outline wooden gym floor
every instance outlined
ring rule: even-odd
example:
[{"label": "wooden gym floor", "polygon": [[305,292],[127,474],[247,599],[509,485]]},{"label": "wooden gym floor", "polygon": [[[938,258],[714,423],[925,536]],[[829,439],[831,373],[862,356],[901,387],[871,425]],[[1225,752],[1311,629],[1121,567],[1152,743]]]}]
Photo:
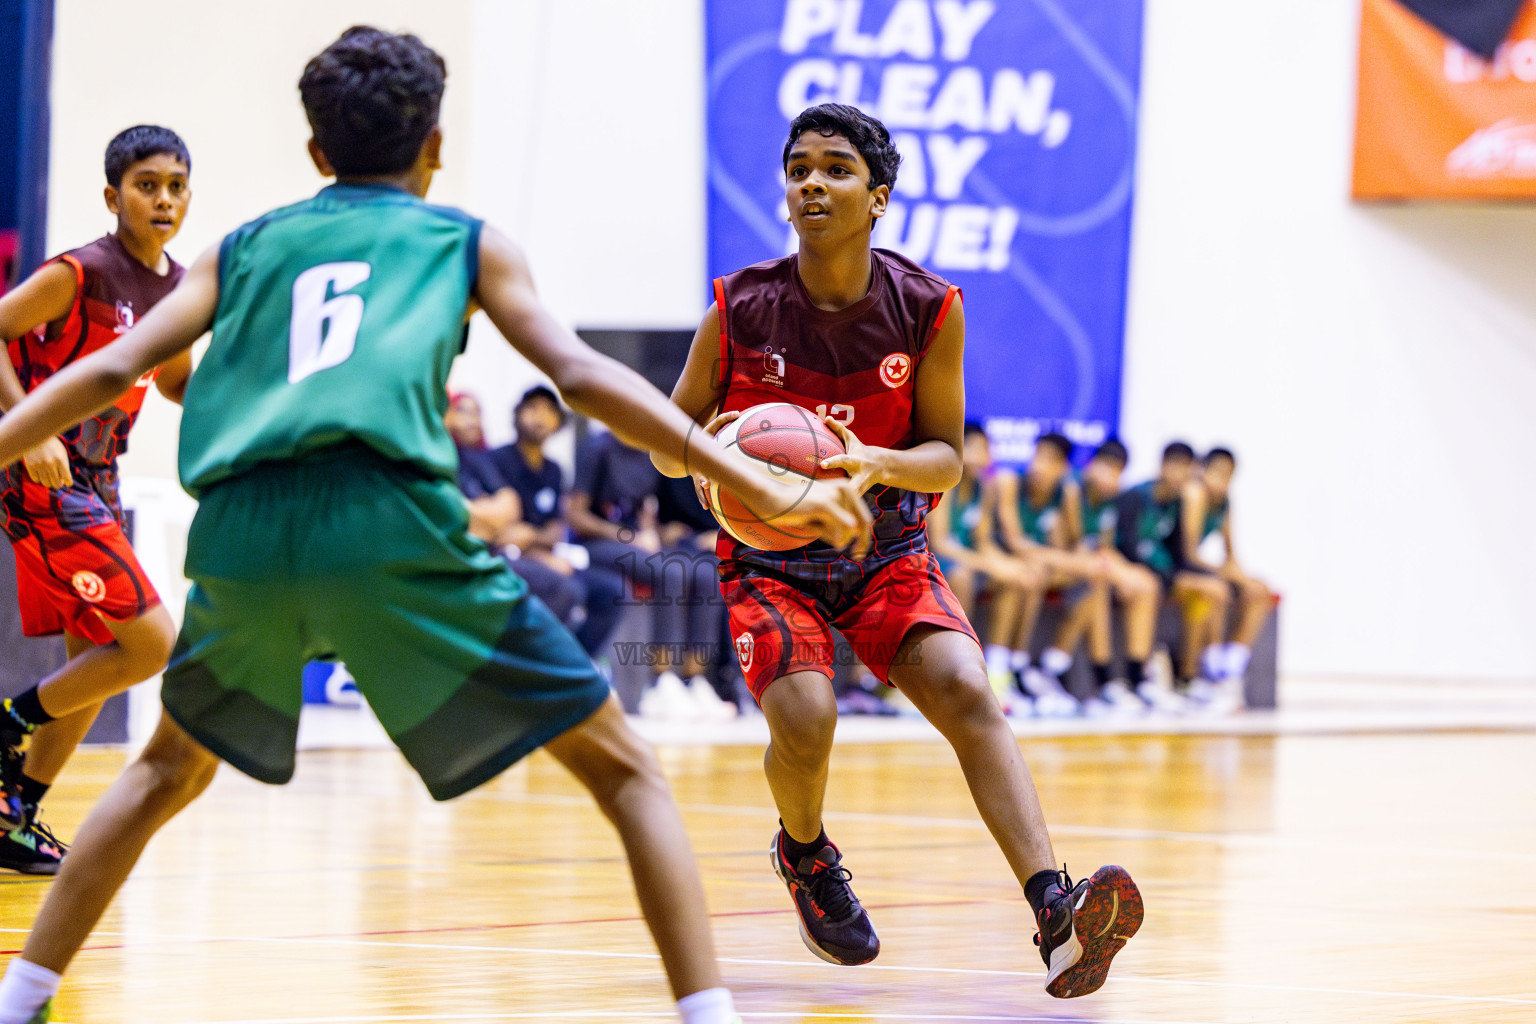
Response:
[{"label": "wooden gym floor", "polygon": [[[1062,857],[1076,874],[1119,861],[1140,881],[1148,919],[1097,996],[1063,1002],[1046,998],[1026,905],[972,807],[948,747],[936,742],[842,745],[835,754],[828,820],[885,944],[879,960],[864,968],[831,968],[801,946],[785,892],[766,866],[774,818],[755,747],[673,748],[662,751],[703,866],[725,971],[747,1022],[1310,1022],[1536,1022],[1536,732],[1489,732],[1314,736],[1117,736],[1024,739]],[[70,1024],[252,1024],[674,1020],[652,947],[638,917],[615,837],[571,781],[543,754],[459,802],[435,805],[390,751],[308,753],[292,786],[271,790],[225,769],[208,795],[159,836],[69,976],[54,1017]],[[83,752],[50,802],[52,822],[66,837],[122,764],[121,752]],[[49,882],[0,877],[0,941],[15,951]]]}]

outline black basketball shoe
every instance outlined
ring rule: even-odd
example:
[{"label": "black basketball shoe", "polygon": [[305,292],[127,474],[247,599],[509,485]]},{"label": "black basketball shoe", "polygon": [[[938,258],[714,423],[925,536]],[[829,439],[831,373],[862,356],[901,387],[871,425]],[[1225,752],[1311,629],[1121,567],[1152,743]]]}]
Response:
[{"label": "black basketball shoe", "polygon": [[1103,986],[1111,961],[1142,924],[1144,909],[1139,891],[1128,873],[1118,865],[1101,867],[1091,878],[1074,884],[1063,870],[1054,891],[1036,917],[1039,932],[1034,938],[1047,969],[1046,992],[1055,998],[1070,998],[1090,994]]},{"label": "black basketball shoe", "polygon": [[775,871],[787,886],[799,918],[801,937],[808,949],[819,958],[838,965],[860,965],[872,961],[879,953],[879,942],[868,916],[850,888],[851,873],[842,866],[840,852],[830,842],[815,854],[803,857],[797,865],[791,865],[783,854],[781,829],[775,836],[770,851],[771,861]]},{"label": "black basketball shoe", "polygon": [[10,698],[0,702],[0,830],[13,830],[21,827],[25,822],[24,808],[17,793],[20,781],[24,759],[24,748],[33,730],[12,713]]},{"label": "black basketball shoe", "polygon": [[52,875],[57,873],[67,848],[37,816],[37,807],[23,805],[25,809],[21,826],[0,835],[0,868],[27,874]]}]

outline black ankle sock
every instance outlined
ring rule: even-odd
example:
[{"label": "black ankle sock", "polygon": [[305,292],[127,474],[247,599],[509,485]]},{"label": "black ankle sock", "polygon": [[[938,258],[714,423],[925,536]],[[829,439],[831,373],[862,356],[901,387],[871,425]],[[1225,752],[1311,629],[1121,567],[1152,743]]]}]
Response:
[{"label": "black ankle sock", "polygon": [[[796,840],[788,833],[787,829],[782,831],[782,850],[786,859],[791,865],[798,867],[799,862],[806,856],[813,856],[830,843],[823,828],[816,839],[809,843],[801,843]],[[783,825],[781,820],[781,830]]]},{"label": "black ankle sock", "polygon": [[20,777],[18,796],[25,805],[36,806],[40,803],[50,788],[50,784],[43,783],[32,778],[24,773]]},{"label": "black ankle sock", "polygon": [[1112,679],[1112,666],[1109,664],[1094,664],[1092,667],[1097,687],[1101,689]]},{"label": "black ankle sock", "polygon": [[1031,876],[1025,884],[1024,891],[1026,898],[1034,913],[1038,915],[1046,900],[1048,891],[1058,883],[1058,873],[1054,870],[1043,870]]},{"label": "black ankle sock", "polygon": [[13,699],[12,706],[13,713],[22,721],[33,728],[45,724],[54,720],[54,716],[49,715],[43,708],[39,700],[37,687],[35,686]]},{"label": "black ankle sock", "polygon": [[1128,681],[1133,688],[1138,686],[1145,681],[1145,662],[1140,660],[1132,660],[1128,659],[1126,663]]}]

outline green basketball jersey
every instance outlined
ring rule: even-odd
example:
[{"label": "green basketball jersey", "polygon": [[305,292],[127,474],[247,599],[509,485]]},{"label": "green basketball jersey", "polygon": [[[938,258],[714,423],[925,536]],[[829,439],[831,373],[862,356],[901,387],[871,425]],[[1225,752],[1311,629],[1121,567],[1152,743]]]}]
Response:
[{"label": "green basketball jersey", "polygon": [[1064,496],[1064,487],[1059,482],[1043,505],[1037,508],[1030,502],[1027,472],[1019,477],[1019,492],[1018,505],[1021,524],[1024,535],[1036,544],[1048,546],[1051,542],[1051,534],[1060,515]]},{"label": "green basketball jersey", "polygon": [[187,386],[179,452],[182,483],[192,495],[263,462],[294,460],[330,446],[360,443],[431,475],[453,479],[457,465],[456,449],[444,425],[448,373],[466,338],[466,314],[478,271],[480,222],[455,209],[429,205],[412,195],[388,186],[335,184],[310,199],[270,213],[234,231],[223,241],[219,261],[220,294],[210,345]]},{"label": "green basketball jersey", "polygon": [[1096,549],[1102,547],[1104,538],[1108,535],[1112,543],[1117,531],[1118,521],[1118,509],[1115,495],[1097,503],[1091,501],[1087,483],[1079,479],[1081,498],[1081,522],[1082,538],[1090,548]]},{"label": "green basketball jersey", "polygon": [[1221,502],[1209,504],[1202,525],[1201,541],[1223,529],[1229,512],[1229,500],[1224,498]]},{"label": "green basketball jersey", "polygon": [[983,511],[981,481],[972,481],[969,495],[963,495],[964,482],[957,488],[949,507],[949,525],[951,533],[957,543],[966,548],[974,550],[976,546],[975,531],[980,524]]}]

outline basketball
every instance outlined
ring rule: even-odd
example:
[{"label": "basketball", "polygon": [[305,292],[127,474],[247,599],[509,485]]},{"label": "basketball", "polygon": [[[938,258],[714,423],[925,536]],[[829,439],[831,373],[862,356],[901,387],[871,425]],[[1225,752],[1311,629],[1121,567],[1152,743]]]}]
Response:
[{"label": "basketball", "polygon": [[[807,486],[816,478],[847,477],[842,469],[822,469],[820,461],[846,451],[838,436],[813,412],[790,403],[766,403],[749,408],[715,435],[720,444],[764,463],[773,476],[784,479],[802,478]],[[759,518],[734,495],[711,482],[706,492],[710,510],[722,529],[742,543],[761,550],[784,551],[802,547],[816,539],[813,534],[778,527],[771,518]]]}]

